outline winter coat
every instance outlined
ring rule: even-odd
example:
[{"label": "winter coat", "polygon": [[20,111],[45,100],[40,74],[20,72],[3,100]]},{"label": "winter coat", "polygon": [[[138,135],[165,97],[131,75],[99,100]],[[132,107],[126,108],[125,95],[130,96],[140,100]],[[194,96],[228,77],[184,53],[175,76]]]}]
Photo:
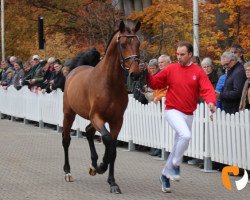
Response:
[{"label": "winter coat", "polygon": [[228,113],[233,114],[239,111],[239,108],[242,92],[246,78],[246,76],[244,68],[242,64],[238,62],[229,70],[228,69],[227,76],[225,82],[224,87],[221,93],[220,94],[220,99],[223,103],[225,112]]}]

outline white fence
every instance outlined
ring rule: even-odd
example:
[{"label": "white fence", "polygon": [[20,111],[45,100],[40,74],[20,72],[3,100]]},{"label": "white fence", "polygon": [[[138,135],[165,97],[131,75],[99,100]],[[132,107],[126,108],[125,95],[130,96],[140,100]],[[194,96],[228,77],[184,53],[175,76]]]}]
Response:
[{"label": "white fence", "polygon": [[[225,114],[225,112],[218,109],[213,116],[215,120],[210,121],[207,107],[203,104],[199,104],[195,112],[192,130],[192,139],[188,149],[185,154],[190,157],[203,159],[209,158],[210,160],[230,165],[238,166],[242,168],[250,170],[250,112],[246,110],[234,115]],[[124,121],[122,129],[119,135],[118,140],[129,142],[146,146],[164,149],[166,152],[170,152],[172,148],[174,140],[174,133],[171,127],[165,122],[160,104],[151,103],[147,105],[143,105],[137,101],[133,97],[129,97],[129,104],[124,116]],[[60,90],[47,94],[37,94],[30,92],[28,88],[24,87],[18,91],[11,86],[7,91],[0,88],[0,112],[14,117],[18,117],[30,120],[52,124],[62,127],[63,117],[63,94]],[[90,122],[78,116],[77,116],[73,125],[72,129],[83,131]]]}]

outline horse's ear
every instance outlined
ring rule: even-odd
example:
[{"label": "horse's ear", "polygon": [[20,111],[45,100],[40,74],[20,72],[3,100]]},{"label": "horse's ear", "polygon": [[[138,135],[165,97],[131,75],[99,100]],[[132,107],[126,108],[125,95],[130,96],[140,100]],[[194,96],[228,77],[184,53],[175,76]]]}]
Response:
[{"label": "horse's ear", "polygon": [[133,30],[135,34],[139,29],[140,29],[141,25],[142,24],[138,21]]},{"label": "horse's ear", "polygon": [[119,27],[119,30],[122,34],[125,30],[125,24],[121,19]]}]

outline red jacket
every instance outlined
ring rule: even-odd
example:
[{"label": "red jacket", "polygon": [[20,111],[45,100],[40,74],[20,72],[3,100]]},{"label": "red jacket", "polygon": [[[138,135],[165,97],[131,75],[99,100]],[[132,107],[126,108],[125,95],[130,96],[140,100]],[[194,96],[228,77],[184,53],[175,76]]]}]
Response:
[{"label": "red jacket", "polygon": [[216,106],[216,98],[214,89],[212,85],[204,71],[196,64],[192,64],[189,66],[182,66],[178,63],[169,65],[157,74],[155,76],[149,75],[149,86],[153,89],[159,89],[168,87],[168,91],[166,94],[166,102],[165,100],[166,109],[176,109],[191,116],[196,109],[199,95],[204,99],[206,103],[214,103]]}]

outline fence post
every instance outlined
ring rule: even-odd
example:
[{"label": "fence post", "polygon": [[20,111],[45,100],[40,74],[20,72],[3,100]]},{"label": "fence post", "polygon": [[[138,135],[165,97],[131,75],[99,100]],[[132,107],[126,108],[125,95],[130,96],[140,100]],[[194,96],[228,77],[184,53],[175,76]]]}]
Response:
[{"label": "fence post", "polygon": [[80,128],[77,128],[76,133],[77,138],[82,138],[83,137],[81,133]]},{"label": "fence post", "polygon": [[56,129],[58,133],[62,132],[63,130],[63,128],[58,125],[60,124],[57,124],[57,129]]},{"label": "fence post", "polygon": [[[165,137],[170,133],[167,133],[166,128],[166,123],[164,114],[165,110],[164,106],[162,106],[160,107],[161,115],[161,126],[160,137],[161,147],[166,147],[166,139]],[[153,159],[162,161],[166,160],[170,153],[171,152],[166,152],[166,148],[161,148],[161,157],[159,158],[155,158]],[[164,96],[161,100],[161,105],[164,105],[165,99],[165,98]]]},{"label": "fence post", "polygon": [[164,148],[162,148],[161,151],[161,157],[156,157],[152,159],[156,160],[161,161],[167,160],[167,156],[168,157],[170,153],[165,151],[167,150]]},{"label": "fence post", "polygon": [[167,153],[165,148],[162,148],[161,151],[161,160],[166,160],[169,154],[168,151]]},{"label": "fence post", "polygon": [[134,145],[133,140],[129,140],[128,143],[128,151],[134,151],[135,149],[135,143]]},{"label": "fence post", "polygon": [[39,128],[44,128],[44,123],[41,119],[39,122]]},{"label": "fence post", "polygon": [[213,117],[211,112],[209,111],[207,106],[205,106],[204,126],[205,135],[204,140],[204,169],[200,170],[203,172],[210,173],[218,172],[217,171],[212,169],[211,153],[210,142],[210,133],[212,130],[212,123],[213,123],[210,118],[210,117],[212,118]]}]

